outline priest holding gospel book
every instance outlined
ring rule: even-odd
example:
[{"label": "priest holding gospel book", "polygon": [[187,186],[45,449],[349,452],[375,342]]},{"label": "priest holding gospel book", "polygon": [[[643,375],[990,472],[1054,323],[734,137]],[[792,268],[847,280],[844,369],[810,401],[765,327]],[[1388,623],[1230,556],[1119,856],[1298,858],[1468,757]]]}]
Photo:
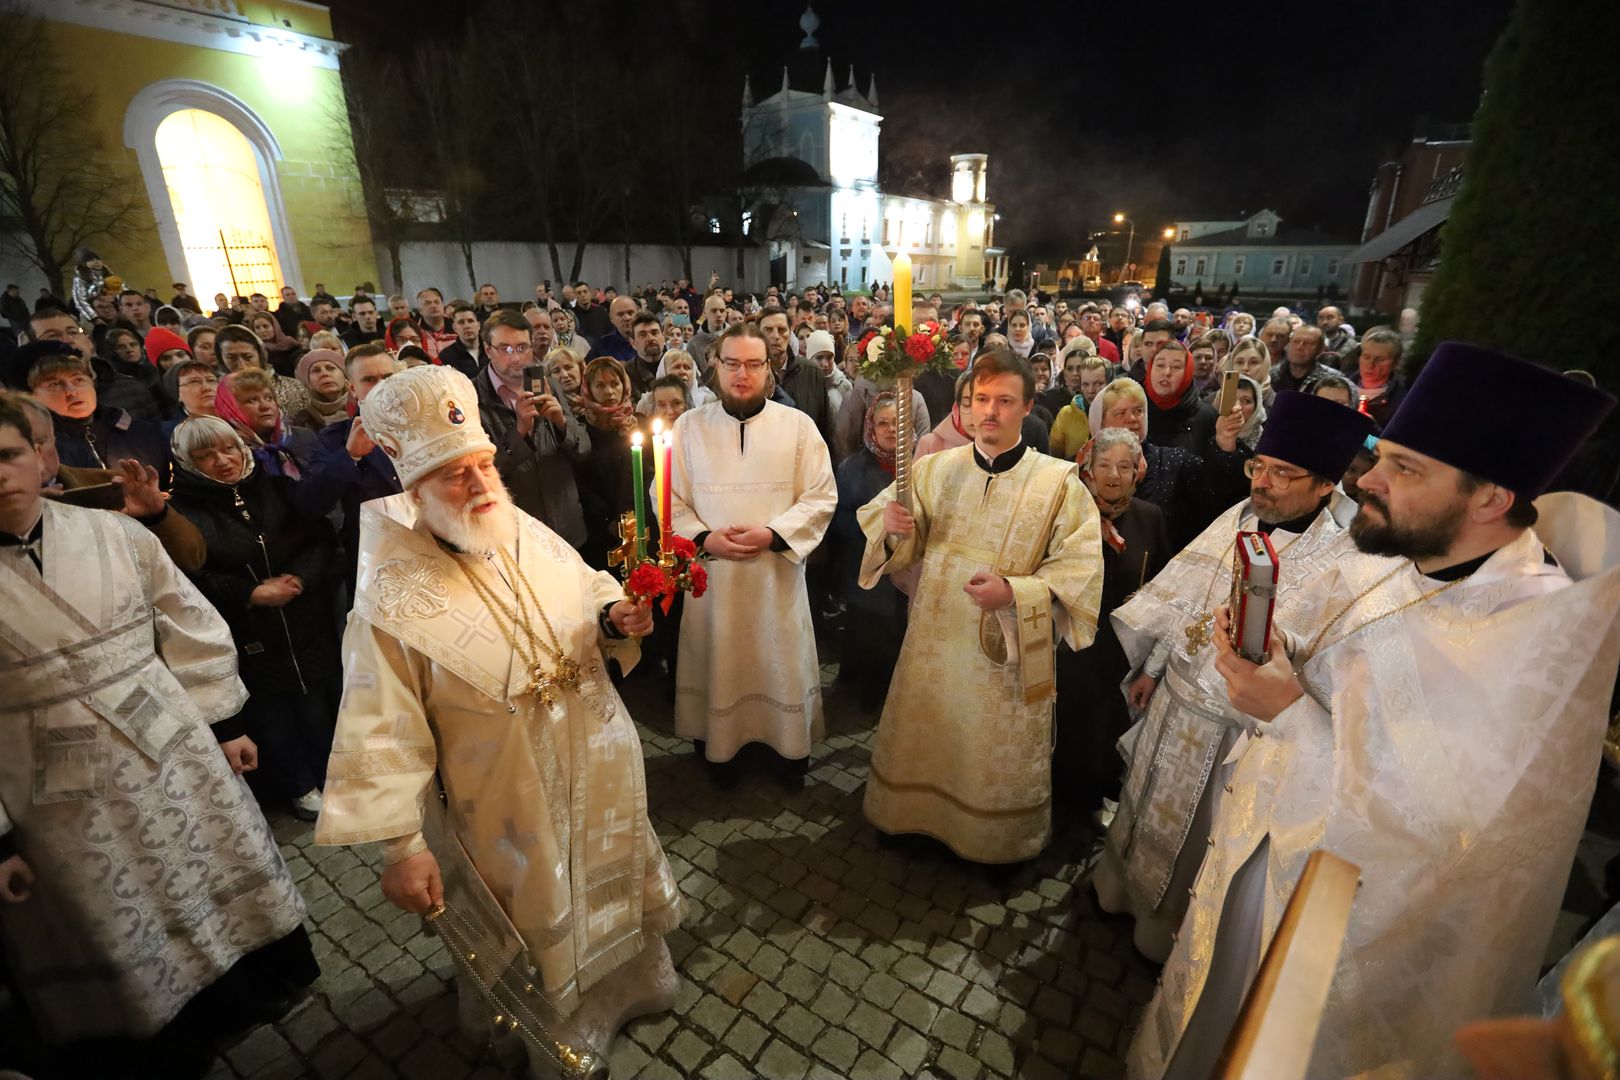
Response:
[{"label": "priest holding gospel book", "polygon": [[1204,857],[1215,804],[1223,794],[1217,772],[1250,720],[1231,706],[1215,664],[1212,624],[1215,608],[1225,601],[1233,578],[1233,544],[1240,530],[1268,533],[1280,564],[1275,621],[1310,632],[1333,615],[1309,585],[1353,549],[1346,531],[1358,508],[1335,484],[1373,429],[1369,418],[1328,399],[1287,391],[1279,393],[1253,458],[1245,465],[1252,476],[1250,497],[1223,513],[1111,617],[1133,669],[1125,695],[1141,718],[1119,743],[1128,763],[1120,803],[1091,883],[1104,910],[1130,913],[1136,921],[1132,941],[1143,955],[1162,963],[1168,956],[1188,905],[1188,891]]},{"label": "priest holding gospel book", "polygon": [[[1238,658],[1224,638],[1224,611],[1213,639],[1232,706],[1260,721],[1255,737],[1240,745],[1180,935],[1130,1050],[1131,1077],[1210,1077],[1246,990],[1309,852],[1321,847],[1359,866],[1363,877],[1306,1075],[1434,1078],[1467,1075],[1451,1041],[1461,1023],[1517,1009],[1534,985],[1594,790],[1620,646],[1620,514],[1580,495],[1542,493],[1614,405],[1613,397],[1540,366],[1470,345],[1441,343],[1377,444],[1378,463],[1359,483],[1365,499],[1349,531],[1359,551],[1397,562],[1346,556],[1309,588],[1323,592],[1332,618],[1308,635],[1280,624],[1266,664]],[[1532,439],[1502,440],[1477,421],[1507,384],[1555,418]]]}]

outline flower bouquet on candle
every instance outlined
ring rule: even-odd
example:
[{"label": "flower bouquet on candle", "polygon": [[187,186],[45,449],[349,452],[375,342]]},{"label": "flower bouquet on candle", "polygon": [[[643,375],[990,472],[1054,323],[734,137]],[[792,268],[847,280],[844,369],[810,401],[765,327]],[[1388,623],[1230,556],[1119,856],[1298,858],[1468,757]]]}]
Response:
[{"label": "flower bouquet on candle", "polygon": [[867,332],[859,342],[861,374],[880,386],[891,385],[897,378],[912,377],[925,371],[934,371],[955,378],[958,373],[952,361],[951,350],[945,330],[937,322],[927,321],[909,331],[904,326],[896,327],[884,326]]},{"label": "flower bouquet on candle", "polygon": [[674,534],[671,525],[673,515],[671,475],[674,436],[654,421],[651,451],[654,469],[653,489],[658,529],[657,555],[648,556],[649,531],[643,468],[644,446],[639,431],[631,439],[632,484],[635,506],[621,517],[620,535],[624,543],[609,554],[609,565],[619,567],[625,580],[626,597],[635,603],[648,602],[661,598],[660,608],[668,615],[677,592],[689,592],[700,598],[707,587],[707,571],[699,563],[702,556],[691,540]]}]

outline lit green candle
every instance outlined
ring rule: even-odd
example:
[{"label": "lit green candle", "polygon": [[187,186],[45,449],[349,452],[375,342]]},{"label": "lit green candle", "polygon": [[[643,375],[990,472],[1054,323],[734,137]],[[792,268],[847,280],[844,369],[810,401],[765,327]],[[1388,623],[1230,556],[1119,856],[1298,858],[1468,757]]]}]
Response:
[{"label": "lit green candle", "polygon": [[631,443],[632,482],[636,528],[636,553],[638,559],[645,559],[647,527],[645,503],[642,445],[643,435],[638,431],[632,435]]}]

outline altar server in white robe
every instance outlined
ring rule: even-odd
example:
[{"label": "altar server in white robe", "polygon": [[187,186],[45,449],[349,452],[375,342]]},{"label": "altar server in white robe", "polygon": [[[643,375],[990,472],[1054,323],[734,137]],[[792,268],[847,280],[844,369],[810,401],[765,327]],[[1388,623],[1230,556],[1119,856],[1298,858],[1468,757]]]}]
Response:
[{"label": "altar server in white robe", "polygon": [[41,458],[25,413],[0,402],[0,686],[0,958],[64,1076],[125,1076],[182,1080],[209,1072],[215,1038],[290,1009],[293,994],[319,974],[302,922],[306,909],[264,818],[239,774],[257,767],[257,747],[232,723],[247,697],[227,623],[171,561],[157,537],[129,516],[41,498]]},{"label": "altar server in white robe", "polygon": [[[1593,795],[1620,646],[1620,514],[1580,495],[1541,493],[1614,405],[1613,397],[1540,366],[1472,346],[1442,342],[1384,431],[1351,533],[1360,551],[1399,562],[1347,557],[1321,583],[1335,616],[1310,634],[1279,633],[1267,664],[1251,665],[1215,636],[1231,705],[1262,723],[1233,750],[1237,760],[1215,815],[1209,849],[1181,933],[1129,1053],[1132,1077],[1211,1076],[1241,1000],[1312,849],[1323,848],[1360,866],[1361,879],[1306,1075],[1435,1078],[1469,1075],[1453,1049],[1452,1034],[1467,1021],[1517,1010],[1534,986]],[[1550,419],[1509,440],[1482,423],[1506,385]]]},{"label": "altar server in white robe", "polygon": [[744,322],[723,333],[716,346],[719,401],[683,414],[674,427],[672,478],[672,527],[714,557],[704,597],[687,598],[680,636],[675,714],[677,734],[700,741],[709,762],[728,762],[746,743],[766,742],[802,776],[812,745],[823,733],[818,659],[805,580],[804,561],[821,542],[836,508],[837,490],[828,450],[814,423],[802,412],[770,401],[765,339],[755,324]]}]

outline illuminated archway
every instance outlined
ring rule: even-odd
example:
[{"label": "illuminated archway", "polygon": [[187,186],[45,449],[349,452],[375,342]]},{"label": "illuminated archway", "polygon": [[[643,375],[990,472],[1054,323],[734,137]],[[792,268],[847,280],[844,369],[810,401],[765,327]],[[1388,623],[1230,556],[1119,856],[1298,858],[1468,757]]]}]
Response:
[{"label": "illuminated archway", "polygon": [[[174,281],[185,280],[206,303],[214,293],[232,291],[219,233],[223,229],[226,245],[243,245],[242,262],[261,264],[244,275],[245,266],[236,268],[240,293],[263,291],[272,296],[282,284],[302,289],[301,270],[282,199],[276,163],[284,157],[277,139],[264,122],[244,101],[211,84],[189,79],[169,79],[148,85],[131,99],[124,121],[124,144],[136,152],[153,210],[156,225]],[[211,224],[213,253],[205,251]],[[209,185],[224,184],[217,192]]]},{"label": "illuminated archway", "polygon": [[258,291],[274,297],[283,280],[256,156],[249,140],[223,117],[201,109],[185,109],[171,113],[158,126],[154,137],[157,153],[186,264],[186,278],[196,296],[207,298],[220,291],[232,296],[246,296]]}]

